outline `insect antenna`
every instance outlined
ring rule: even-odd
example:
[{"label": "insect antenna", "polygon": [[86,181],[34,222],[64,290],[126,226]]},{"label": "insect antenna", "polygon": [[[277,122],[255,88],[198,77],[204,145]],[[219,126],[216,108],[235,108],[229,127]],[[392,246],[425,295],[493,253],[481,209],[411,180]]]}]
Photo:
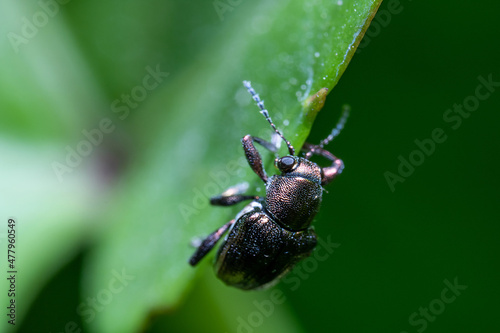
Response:
[{"label": "insect antenna", "polygon": [[295,150],[293,146],[291,144],[276,127],[271,118],[268,112],[265,108],[264,106],[264,102],[261,100],[259,96],[252,87],[250,81],[243,81],[244,86],[246,87],[248,91],[252,96],[255,101],[259,107],[260,108],[260,112],[266,119],[270,124],[276,133],[286,142],[290,155],[295,155]]},{"label": "insect antenna", "polygon": [[322,148],[329,143],[336,137],[339,135],[345,124],[349,116],[350,110],[350,106],[348,105],[343,105],[343,110],[338,122],[337,123],[328,137],[321,141],[319,145],[317,145],[321,148]]}]

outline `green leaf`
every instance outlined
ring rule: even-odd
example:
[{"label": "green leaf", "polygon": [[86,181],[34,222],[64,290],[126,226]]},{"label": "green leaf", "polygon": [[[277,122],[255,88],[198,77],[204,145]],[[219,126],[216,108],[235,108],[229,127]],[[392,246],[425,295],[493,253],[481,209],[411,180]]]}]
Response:
[{"label": "green leaf", "polygon": [[[2,219],[1,242],[2,248],[6,248],[6,219],[13,218],[16,222],[16,253],[17,287],[15,299],[18,305],[16,315],[17,325],[21,322],[29,309],[29,305],[49,278],[80,251],[85,240],[91,236],[91,217],[94,213],[88,207],[96,207],[96,194],[103,190],[95,173],[95,158],[88,157],[70,172],[61,171],[61,179],[54,170],[54,163],[64,164],[68,145],[74,148],[81,138],[81,132],[91,121],[102,104],[102,96],[88,71],[87,64],[79,52],[64,21],[55,19],[38,28],[31,28],[29,37],[24,37],[23,30],[35,13],[40,13],[39,4],[10,1],[2,5],[0,35],[4,36],[0,43],[0,54],[3,64],[0,84],[0,154],[3,158],[0,168],[0,215]],[[0,301],[4,304],[11,301],[6,292],[1,294]],[[9,290],[6,279],[0,284],[3,290]],[[6,260],[1,265],[2,270],[7,271]],[[0,331],[8,325],[4,322],[0,327]]]},{"label": "green leaf", "polygon": [[[209,46],[201,52],[197,61],[180,73],[162,63],[156,69],[164,75],[160,86],[134,117],[133,132],[136,146],[142,149],[133,156],[133,162],[119,189],[111,224],[87,260],[83,296],[99,299],[105,310],[97,312],[88,304],[83,309],[89,312],[82,318],[97,332],[135,332],[141,327],[152,311],[175,307],[207,263],[193,269],[187,262],[194,249],[188,245],[193,237],[206,235],[233,217],[239,208],[227,209],[208,206],[208,198],[237,183],[249,181],[253,193],[264,194],[262,183],[246,164],[239,140],[247,133],[269,139],[272,131],[242,85],[242,80],[250,80],[262,98],[274,121],[295,147],[301,147],[324,100],[342,75],[379,4],[379,0],[366,1],[274,1],[244,2],[225,15],[222,28]],[[233,295],[238,295],[239,301],[230,298],[223,307],[239,308],[239,302],[250,302],[255,296],[235,290]],[[263,154],[268,165],[274,156]]]}]

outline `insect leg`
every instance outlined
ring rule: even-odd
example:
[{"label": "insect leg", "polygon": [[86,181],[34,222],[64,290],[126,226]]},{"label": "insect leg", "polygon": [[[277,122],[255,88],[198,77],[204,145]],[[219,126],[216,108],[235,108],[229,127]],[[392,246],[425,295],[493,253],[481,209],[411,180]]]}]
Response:
[{"label": "insect leg", "polygon": [[250,135],[246,135],[241,141],[245,152],[245,155],[250,166],[255,173],[267,184],[268,177],[264,169],[261,156],[255,147],[253,143],[254,141],[260,144],[264,147],[272,151],[272,147],[275,146],[264,140]]},{"label": "insect leg", "polygon": [[224,206],[230,206],[246,200],[258,200],[260,196],[246,195],[240,195],[236,194],[238,195],[233,195],[225,196],[223,195],[215,196],[210,199],[210,203],[213,205]]},{"label": "insect leg", "polygon": [[309,159],[313,155],[317,155],[322,156],[333,162],[331,166],[322,168],[322,185],[325,185],[331,182],[336,176],[342,172],[344,168],[344,164],[342,160],[337,158],[330,152],[326,150],[318,145],[312,145],[306,142],[303,147],[303,148],[306,153],[306,158]]},{"label": "insect leg", "polygon": [[192,256],[189,261],[190,265],[194,266],[203,258],[207,255],[210,250],[214,247],[217,242],[230,227],[237,221],[233,219],[212,233],[204,239],[198,247],[196,251]]},{"label": "insect leg", "polygon": [[225,206],[230,206],[246,200],[258,200],[259,198],[258,196],[250,195],[242,195],[247,190],[249,186],[247,182],[243,182],[233,186],[224,191],[223,193],[217,196],[210,198],[210,202],[212,205]]}]

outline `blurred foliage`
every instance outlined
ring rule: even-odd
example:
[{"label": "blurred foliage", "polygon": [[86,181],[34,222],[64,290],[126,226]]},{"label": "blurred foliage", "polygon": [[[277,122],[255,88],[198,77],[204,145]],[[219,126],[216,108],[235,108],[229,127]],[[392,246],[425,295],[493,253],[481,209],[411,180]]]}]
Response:
[{"label": "blurred foliage", "polygon": [[[212,210],[207,205],[209,197],[244,179],[258,184],[255,175],[225,171],[233,162],[242,167],[239,139],[246,131],[267,137],[272,133],[240,83],[244,79],[253,80],[277,124],[284,127],[294,145],[301,147],[328,92],[338,82],[380,2],[364,0],[330,3],[325,1],[240,3],[152,2],[147,6],[130,2],[76,3],[41,2],[32,5],[12,3],[7,6],[9,18],[2,51],[11,66],[1,82],[6,96],[2,100],[5,155],[13,156],[4,173],[14,175],[11,186],[20,192],[6,199],[8,211],[17,212],[21,279],[18,303],[29,304],[45,282],[84,246],[88,246],[82,277],[82,298],[75,308],[75,314],[60,328],[71,329],[88,323],[91,330],[101,332],[135,332],[145,323],[151,312],[176,306],[196,271],[185,262],[193,250],[188,245],[192,237],[208,233],[229,218],[234,210]],[[299,330],[285,310],[278,310],[282,320],[267,326],[274,331],[288,321],[290,329]],[[213,329],[230,329],[232,317],[224,322],[213,322]],[[27,307],[19,307],[17,320],[22,321]],[[235,301],[235,314],[245,309]],[[23,207],[32,200],[32,213]],[[33,170],[18,167],[28,164]],[[220,304],[221,313],[228,304]],[[23,201],[21,191],[28,193]],[[20,97],[33,92],[29,98]]]},{"label": "blurred foliage", "polygon": [[[454,128],[443,116],[475,95],[481,77],[500,81],[496,15],[500,5],[490,0],[475,5],[473,12],[466,3],[386,0],[383,4],[354,55],[363,28],[378,5],[378,1],[225,1],[69,2],[58,5],[48,0],[30,3],[7,1],[3,3],[0,49],[3,62],[0,78],[0,217],[15,217],[18,227],[18,331],[161,332],[313,332],[327,329],[339,332],[466,332],[495,330],[498,289],[499,181],[493,160],[500,142],[499,119],[500,94],[495,89]],[[264,192],[261,184],[245,163],[239,141],[245,133],[266,137],[272,133],[240,81],[250,79],[277,124],[297,148],[307,138],[319,106],[308,102],[321,88],[328,87],[330,93],[308,139],[316,143],[327,135],[338,118],[342,104],[349,103],[353,109],[345,131],[328,147],[347,164],[345,171],[328,189],[314,227],[323,241],[335,243],[335,250],[322,261],[301,264],[287,279],[269,291],[245,293],[225,286],[214,277],[208,257],[194,270],[186,262],[193,250],[188,244],[192,236],[204,236],[233,217],[239,209],[208,207],[206,197],[246,179],[254,191]],[[420,150],[415,140],[428,142],[437,127],[447,136],[411,173],[391,188],[386,179],[387,171],[397,175],[402,159],[408,160]],[[440,302],[444,288],[455,280],[468,287],[450,303]],[[57,177],[53,162],[66,163],[68,158],[77,166]],[[0,301],[7,305],[7,282],[3,278]],[[14,48],[12,33],[29,35]],[[81,143],[89,137],[102,142],[88,147]],[[80,161],[72,152],[87,148]],[[337,84],[352,55],[354,60]],[[0,331],[7,331],[6,319],[0,325]],[[265,155],[267,165],[271,168],[272,156]],[[432,320],[421,314],[428,307]]]}]

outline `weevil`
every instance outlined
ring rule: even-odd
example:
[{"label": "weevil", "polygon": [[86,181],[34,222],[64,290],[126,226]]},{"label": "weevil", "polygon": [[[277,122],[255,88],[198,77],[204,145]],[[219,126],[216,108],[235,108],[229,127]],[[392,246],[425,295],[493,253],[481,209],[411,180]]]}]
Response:
[{"label": "weevil", "polygon": [[[231,220],[205,238],[198,246],[188,263],[194,266],[213,248],[223,235],[227,234],[215,257],[215,271],[218,278],[228,285],[246,290],[267,288],[277,282],[299,262],[310,255],[317,243],[317,236],[311,224],[320,207],[324,186],[333,181],[344,169],[344,163],[323,147],[330,142],[339,134],[345,123],[349,114],[349,109],[345,108],[341,118],[328,137],[316,145],[305,143],[302,149],[303,157],[296,156],[294,147],[276,127],[259,96],[248,81],[242,82],[274,131],[286,144],[289,154],[275,159],[275,165],[281,174],[269,177],[264,169],[262,159],[254,144],[258,144],[276,154],[279,147],[272,143],[251,135],[246,135],[241,140],[246,158],[251,168],[266,185],[266,197],[242,194],[243,186],[235,186],[209,200],[212,205],[229,206],[248,200],[253,200]],[[333,163],[329,166],[321,167],[309,159],[314,155],[320,155]]]}]

